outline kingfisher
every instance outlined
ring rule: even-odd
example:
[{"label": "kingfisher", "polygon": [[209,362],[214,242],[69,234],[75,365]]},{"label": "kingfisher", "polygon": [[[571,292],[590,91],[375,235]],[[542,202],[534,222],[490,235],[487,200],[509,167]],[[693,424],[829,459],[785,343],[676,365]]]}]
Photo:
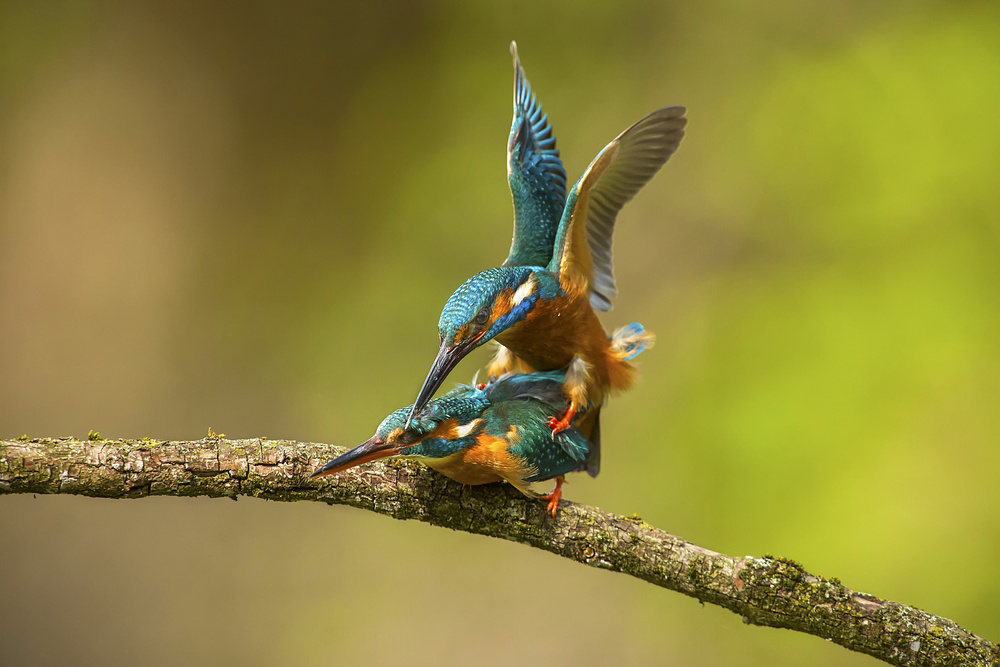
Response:
[{"label": "kingfisher", "polygon": [[[554,235],[551,256],[538,264],[522,264],[509,260],[500,267],[480,272],[461,285],[446,302],[439,321],[440,349],[410,412],[411,419],[420,411],[458,362],[474,349],[493,339],[501,344],[488,370],[492,377],[514,370],[529,371],[565,370],[563,391],[569,405],[561,417],[548,420],[553,435],[569,427],[578,412],[588,412],[575,426],[599,448],[599,410],[608,392],[628,389],[634,382],[635,369],[630,360],[654,340],[639,324],[629,324],[608,337],[595,311],[609,311],[617,291],[613,273],[612,235],[618,211],[642,188],[675,152],[684,135],[686,109],[679,105],[660,108],[629,127],[601,150],[568,193]],[[534,220],[544,225],[545,217],[519,219],[516,193],[513,248],[519,248]],[[513,174],[510,145],[516,144],[514,128],[508,148],[508,166]],[[544,260],[546,255],[536,251],[535,257]],[[518,105],[515,93],[515,126]],[[515,66],[521,70],[515,54]]]},{"label": "kingfisher", "polygon": [[[371,438],[321,467],[311,477],[330,475],[377,459],[396,456],[416,459],[457,482],[470,485],[506,481],[526,495],[548,501],[547,510],[555,517],[565,473],[584,470],[595,477],[598,471],[592,460],[592,445],[573,424],[553,438],[547,420],[550,413],[567,408],[561,387],[565,379],[561,371],[525,373],[508,374],[486,384],[460,385],[440,398],[432,400],[406,425],[410,406],[395,411],[385,418]],[[555,478],[556,486],[549,494],[538,496],[530,489],[530,484]]]}]

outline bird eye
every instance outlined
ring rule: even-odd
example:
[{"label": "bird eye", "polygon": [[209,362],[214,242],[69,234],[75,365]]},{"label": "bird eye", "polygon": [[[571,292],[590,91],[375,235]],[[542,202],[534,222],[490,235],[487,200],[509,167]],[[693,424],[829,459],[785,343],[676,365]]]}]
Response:
[{"label": "bird eye", "polygon": [[484,308],[478,312],[474,319],[474,323],[481,326],[486,324],[489,319],[489,314],[488,309]]}]

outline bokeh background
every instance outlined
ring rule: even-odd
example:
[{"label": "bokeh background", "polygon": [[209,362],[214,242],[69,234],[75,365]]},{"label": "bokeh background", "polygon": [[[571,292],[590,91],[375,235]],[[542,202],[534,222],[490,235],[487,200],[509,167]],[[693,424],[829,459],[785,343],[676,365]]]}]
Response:
[{"label": "bokeh background", "polygon": [[[512,219],[503,153],[510,121],[512,75],[507,43],[517,38],[526,70],[554,125],[571,180],[618,131],[660,105],[688,105],[688,135],[676,156],[619,217],[615,257],[621,293],[607,327],[638,320],[658,334],[658,345],[641,357],[642,382],[605,410],[603,474],[571,478],[567,498],[644,519],[698,544],[733,555],[781,554],[853,588],[927,609],[1000,641],[1000,502],[1000,311],[1000,6],[995,2],[565,2],[261,3],[123,0],[118,2],[0,3],[0,435],[193,438],[209,431],[356,445],[392,410],[411,402],[434,356],[439,307],[462,279],[505,258]],[[0,645],[7,664],[517,664],[862,665],[876,662],[813,637],[746,626],[730,613],[622,576],[585,568],[526,547],[318,504],[164,498],[119,502],[57,497],[1,497],[0,502]],[[463,363],[451,379],[469,380],[486,352]]]}]

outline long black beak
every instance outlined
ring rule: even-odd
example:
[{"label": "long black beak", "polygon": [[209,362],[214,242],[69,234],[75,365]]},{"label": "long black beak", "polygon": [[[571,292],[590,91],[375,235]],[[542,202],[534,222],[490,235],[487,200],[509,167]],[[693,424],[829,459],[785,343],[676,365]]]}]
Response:
[{"label": "long black beak", "polygon": [[444,341],[411,409],[405,426],[408,430],[411,421],[418,412],[424,408],[427,403],[453,369],[472,347],[468,344],[459,344],[450,348]]},{"label": "long black beak", "polygon": [[402,448],[398,445],[392,445],[385,443],[376,436],[375,436],[324,465],[313,473],[309,478],[314,478],[334,474],[353,467],[375,460],[399,454]]}]

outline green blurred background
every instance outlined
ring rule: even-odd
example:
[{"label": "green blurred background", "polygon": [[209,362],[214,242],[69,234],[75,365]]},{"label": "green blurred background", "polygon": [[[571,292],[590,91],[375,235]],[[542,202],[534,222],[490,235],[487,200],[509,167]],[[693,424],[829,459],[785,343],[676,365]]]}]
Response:
[{"label": "green blurred background", "polygon": [[[782,554],[849,586],[939,613],[994,641],[999,640],[1000,288],[1000,6],[995,2],[563,2],[262,3],[122,2],[0,3],[0,435],[193,438],[213,430],[237,437],[267,436],[353,445],[368,437],[385,414],[412,401],[434,355],[439,307],[462,279],[505,258],[512,219],[504,162],[513,82],[507,42],[516,38],[529,76],[552,119],[571,181],[608,140],[655,107],[684,103],[691,119],[680,151],[619,218],[615,259],[621,295],[604,321],[609,329],[636,319],[658,334],[657,347],[643,355],[641,383],[605,410],[603,472],[599,478],[571,477],[567,499],[633,514],[700,545],[734,555]],[[510,664],[862,665],[876,662],[813,637],[746,626],[730,613],[625,577],[578,566],[529,548],[319,504],[163,498],[121,502],[49,497],[0,497],[0,646],[8,664]],[[460,365],[452,380],[469,380],[486,351]]]}]

